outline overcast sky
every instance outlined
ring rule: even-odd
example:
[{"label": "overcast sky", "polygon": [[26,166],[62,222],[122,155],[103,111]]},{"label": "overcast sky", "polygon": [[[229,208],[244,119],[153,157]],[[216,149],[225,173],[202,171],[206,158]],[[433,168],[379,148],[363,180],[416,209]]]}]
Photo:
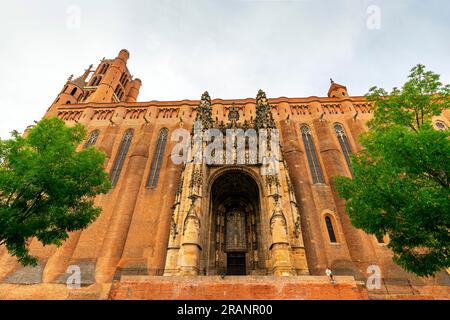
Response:
[{"label": "overcast sky", "polygon": [[203,91],[208,90],[212,98],[233,99],[255,97],[258,89],[263,88],[269,97],[287,96],[292,97],[325,96],[329,86],[329,78],[347,86],[350,95],[364,95],[373,84],[389,89],[403,83],[410,68],[420,62],[439,74],[445,83],[450,83],[450,1],[396,0],[323,0],[223,0],[67,1],[16,0],[1,3],[0,12],[0,91],[1,95],[0,138],[7,138],[11,130],[16,129],[22,132],[28,125],[41,118],[64,84],[70,74],[80,75],[89,64],[97,64],[103,57],[114,58],[122,47],[128,49],[131,55],[128,65],[132,74],[144,81],[138,101],[199,99]]}]

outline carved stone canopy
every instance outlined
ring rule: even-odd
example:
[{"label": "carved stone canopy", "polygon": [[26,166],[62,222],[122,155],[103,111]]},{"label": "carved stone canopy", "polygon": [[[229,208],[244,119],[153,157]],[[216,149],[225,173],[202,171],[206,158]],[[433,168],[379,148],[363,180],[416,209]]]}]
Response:
[{"label": "carved stone canopy", "polygon": [[212,116],[211,99],[208,92],[206,91],[202,94],[201,99],[199,105],[196,109],[197,113],[195,121],[201,121],[202,129],[205,130],[213,127],[213,123],[214,123]]},{"label": "carved stone canopy", "polygon": [[211,104],[211,99],[209,94],[208,91],[206,91],[202,94],[201,99],[201,105],[206,106],[210,106]]},{"label": "carved stone canopy", "polygon": [[271,107],[268,103],[266,95],[264,91],[259,90],[256,99],[256,115],[254,120],[253,125],[255,129],[262,129],[275,128],[275,123],[271,111]]},{"label": "carved stone canopy", "polygon": [[260,89],[257,94],[256,100],[256,104],[259,105],[266,105],[267,103],[267,99],[266,95],[264,91]]}]

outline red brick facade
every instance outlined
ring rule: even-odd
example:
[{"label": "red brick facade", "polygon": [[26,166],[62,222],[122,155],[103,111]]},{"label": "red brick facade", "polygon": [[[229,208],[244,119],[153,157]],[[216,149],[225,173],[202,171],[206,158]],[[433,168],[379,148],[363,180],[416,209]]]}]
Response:
[{"label": "red brick facade", "polygon": [[[348,96],[346,87],[333,83],[326,97],[285,98],[268,98],[275,124],[280,133],[280,143],[286,170],[283,204],[289,206],[288,195],[294,200],[299,212],[299,226],[287,218],[289,250],[293,264],[304,251],[304,264],[290,277],[273,277],[274,265],[269,261],[274,255],[271,248],[265,248],[267,261],[262,261],[258,270],[245,276],[222,280],[211,269],[212,263],[207,253],[208,230],[201,229],[198,262],[195,271],[200,275],[196,278],[160,277],[169,264],[166,259],[171,236],[172,219],[183,169],[170,160],[170,153],[175,143],[169,136],[177,127],[191,130],[200,101],[193,100],[136,102],[141,84],[141,80],[132,78],[126,64],[130,54],[123,49],[115,59],[103,60],[95,71],[87,70],[83,76],[69,80],[47,112],[46,117],[60,117],[69,125],[80,123],[86,125],[89,135],[97,129],[99,133],[95,146],[106,153],[105,170],[111,173],[125,133],[132,129],[132,139],[116,184],[110,192],[97,198],[95,203],[103,208],[101,216],[85,230],[73,233],[62,247],[43,247],[36,241],[31,242],[31,253],[39,258],[39,266],[35,268],[23,268],[0,246],[0,289],[15,288],[16,292],[29,292],[31,298],[43,298],[38,292],[42,287],[63,299],[72,296],[62,288],[68,276],[66,272],[68,265],[80,266],[84,293],[90,287],[94,298],[127,299],[233,299],[304,299],[435,298],[449,297],[450,276],[444,271],[432,279],[420,279],[405,272],[393,263],[389,249],[374,237],[354,228],[344,210],[344,201],[338,198],[330,178],[337,175],[351,176],[335,126],[341,124],[351,152],[359,152],[358,135],[367,131],[366,121],[372,117],[371,109],[363,97]],[[253,122],[256,116],[257,102],[253,98],[228,100],[212,99],[210,108],[213,120],[227,122],[231,107],[237,107],[241,121]],[[169,134],[160,165],[160,171],[156,186],[148,188],[147,183],[155,153],[158,147],[158,138],[163,128],[167,128]],[[301,129],[302,124],[309,127],[323,181],[314,184],[310,164]],[[372,264],[381,268],[382,289],[371,293],[363,285],[369,275],[366,270]],[[205,197],[210,200],[209,189],[218,170],[214,168],[207,168],[202,177]],[[338,277],[338,285],[332,285],[323,275],[328,265]],[[331,223],[336,239],[331,241],[326,219]],[[0,298],[18,298],[12,293],[1,293]],[[448,114],[444,113],[438,120],[449,124]],[[258,186],[264,184],[257,175],[254,179]],[[300,232],[301,238],[294,237],[294,227]],[[263,245],[268,234],[261,234]],[[261,220],[261,230],[268,228]],[[24,289],[23,284],[34,284]],[[207,219],[208,212],[200,214]],[[296,257],[296,248],[301,248]],[[261,205],[262,214],[266,206]]]}]

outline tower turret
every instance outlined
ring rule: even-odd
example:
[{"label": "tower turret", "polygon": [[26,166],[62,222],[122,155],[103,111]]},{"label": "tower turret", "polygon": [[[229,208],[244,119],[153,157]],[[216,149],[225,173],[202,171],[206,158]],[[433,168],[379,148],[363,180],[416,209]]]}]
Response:
[{"label": "tower turret", "polygon": [[126,102],[136,102],[138,97],[140,88],[142,84],[141,80],[137,78],[127,83],[129,84],[127,85],[126,89],[125,87],[127,93],[126,98]]},{"label": "tower turret", "polygon": [[71,75],[53,103],[47,111],[46,116],[48,118],[57,116],[57,108],[62,105],[78,104],[91,102],[98,103],[131,102],[136,102],[142,83],[140,79],[133,79],[126,65],[129,58],[129,52],[123,48],[115,59],[107,59],[103,58],[95,71],[92,71],[93,65],[89,66],[80,77],[74,79],[73,75]]},{"label": "tower turret", "polygon": [[81,77],[74,79],[72,74],[67,81],[63,88],[47,111],[46,116],[49,118],[57,116],[56,109],[58,106],[79,103],[82,99],[84,95],[84,89],[86,85],[86,81],[90,73],[93,66],[91,64],[85,71]]},{"label": "tower turret", "polygon": [[347,97],[348,95],[347,88],[344,86],[340,84],[334,82],[333,79],[330,79],[331,84],[329,89],[328,92],[328,97],[333,98],[338,98]]},{"label": "tower turret", "polygon": [[95,91],[90,95],[86,97],[86,102],[117,102],[126,100],[126,93],[125,89],[132,78],[127,68],[127,62],[129,58],[129,52],[123,48],[114,60],[102,60],[102,62],[97,69],[92,78],[90,85]]}]

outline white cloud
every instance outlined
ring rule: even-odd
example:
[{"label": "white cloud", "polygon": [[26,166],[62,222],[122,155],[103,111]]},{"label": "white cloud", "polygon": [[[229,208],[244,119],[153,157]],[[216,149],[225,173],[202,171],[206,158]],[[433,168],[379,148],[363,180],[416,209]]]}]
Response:
[{"label": "white cloud", "polygon": [[[325,96],[329,85],[329,78],[346,85],[351,95],[363,95],[372,84],[388,88],[400,85],[413,65],[423,63],[430,69],[440,73],[445,82],[450,82],[450,67],[448,60],[450,49],[450,28],[447,19],[450,14],[450,4],[446,1],[370,1],[366,0],[324,1],[244,1],[234,0],[96,1],[28,1],[20,0],[3,4],[0,13],[2,48],[0,52],[0,89],[2,99],[0,125],[0,137],[6,138],[13,129],[22,130],[34,120],[39,120],[64,84],[69,74],[79,75],[90,63],[97,64],[102,57],[114,57],[122,47],[130,50],[129,70],[143,81],[139,101],[154,100],[198,99],[204,90],[208,90],[213,98],[253,98],[260,87],[270,96]],[[368,30],[366,22],[368,5],[378,5],[381,10],[381,30]],[[81,11],[79,28],[67,28],[68,10],[69,6],[78,6]]]}]

